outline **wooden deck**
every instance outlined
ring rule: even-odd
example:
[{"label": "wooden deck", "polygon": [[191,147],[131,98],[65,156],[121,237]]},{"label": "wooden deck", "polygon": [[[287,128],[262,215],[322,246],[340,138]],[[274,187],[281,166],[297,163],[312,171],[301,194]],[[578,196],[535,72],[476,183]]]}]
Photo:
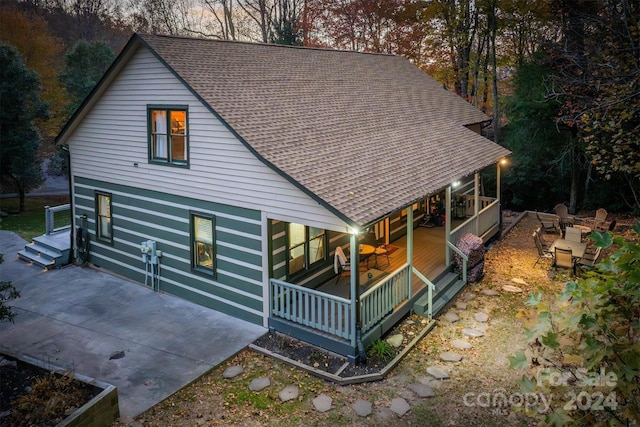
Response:
[{"label": "wooden deck", "polygon": [[[445,227],[435,227],[429,228],[419,227],[414,230],[413,266],[429,279],[433,280],[446,269],[445,256]],[[389,264],[385,256],[378,256],[376,269],[376,259],[372,256],[368,261],[368,268],[366,261],[360,262],[359,271],[362,276],[370,269],[380,270],[385,273],[380,279],[384,278],[388,274],[398,269],[407,262],[407,238],[405,236],[391,243],[392,246],[397,247],[389,256]],[[346,274],[338,280],[333,279],[320,286],[316,290],[347,298],[349,298],[350,276]],[[413,286],[412,293],[415,294],[426,285],[414,275],[412,281]],[[361,281],[361,292],[374,284]]]}]

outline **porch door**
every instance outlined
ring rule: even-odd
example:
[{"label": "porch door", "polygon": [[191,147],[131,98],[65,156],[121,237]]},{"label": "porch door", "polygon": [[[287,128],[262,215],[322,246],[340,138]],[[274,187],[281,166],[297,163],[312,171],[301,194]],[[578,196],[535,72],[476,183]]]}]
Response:
[{"label": "porch door", "polygon": [[376,241],[380,242],[384,242],[384,244],[389,244],[389,218],[385,218],[385,219],[379,222],[374,225],[374,230]]}]

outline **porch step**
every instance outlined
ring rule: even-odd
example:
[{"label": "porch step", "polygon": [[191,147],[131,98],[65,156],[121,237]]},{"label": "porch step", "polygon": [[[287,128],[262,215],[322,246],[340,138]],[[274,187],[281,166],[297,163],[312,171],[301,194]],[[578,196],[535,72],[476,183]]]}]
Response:
[{"label": "porch step", "polygon": [[33,239],[32,243],[25,245],[25,249],[18,252],[19,258],[35,264],[47,269],[55,267],[60,267],[69,263],[70,249],[69,232],[63,232],[39,236]]},{"label": "porch step", "polygon": [[[464,288],[465,284],[456,273],[449,272],[434,284],[436,289],[433,295],[433,317],[439,314],[450,301]],[[427,316],[428,314],[428,293],[426,293],[415,302],[413,309],[416,314]]]}]

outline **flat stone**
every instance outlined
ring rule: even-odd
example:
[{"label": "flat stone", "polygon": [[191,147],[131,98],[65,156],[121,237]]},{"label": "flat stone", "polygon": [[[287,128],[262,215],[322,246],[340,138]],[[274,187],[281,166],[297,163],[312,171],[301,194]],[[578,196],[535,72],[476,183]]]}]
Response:
[{"label": "flat stone", "polygon": [[316,411],[323,413],[329,411],[332,407],[332,398],[325,394],[320,394],[322,395],[317,396],[312,402]]},{"label": "flat stone", "polygon": [[439,358],[443,361],[448,362],[458,362],[462,359],[462,355],[459,354],[454,352],[448,351],[440,354]]},{"label": "flat stone", "polygon": [[366,417],[370,415],[372,411],[372,406],[371,402],[364,400],[360,399],[358,400],[352,404],[352,408],[356,413],[358,416],[362,417]]},{"label": "flat stone", "polygon": [[435,395],[432,388],[428,385],[423,384],[419,383],[415,383],[410,385],[409,386],[409,387],[414,393],[420,397],[434,397]]},{"label": "flat stone", "polygon": [[459,317],[456,313],[450,312],[448,312],[442,317],[446,320],[451,323],[455,323],[455,322],[459,321]]},{"label": "flat stone", "polygon": [[410,406],[405,399],[401,398],[394,398],[391,402],[390,409],[401,417],[407,413],[411,408]]},{"label": "flat stone", "polygon": [[293,385],[285,387],[279,394],[279,397],[282,402],[286,402],[290,400],[295,399],[298,397],[299,393],[299,388],[294,385]]},{"label": "flat stone", "polygon": [[390,336],[386,341],[387,343],[395,348],[397,348],[401,346],[404,338],[402,334],[395,334],[397,335]]},{"label": "flat stone", "polygon": [[493,289],[484,289],[480,292],[483,294],[489,296],[495,296],[500,295],[498,294],[500,293]]},{"label": "flat stone", "polygon": [[441,367],[435,366],[431,366],[433,367],[427,367],[426,372],[430,375],[437,379],[447,379],[449,378],[449,374],[446,370]]},{"label": "flat stone", "polygon": [[415,322],[412,320],[410,319],[406,321],[406,324],[409,325],[413,325]]},{"label": "flat stone", "polygon": [[470,292],[464,294],[464,298],[466,301],[470,301],[475,299],[477,294]]},{"label": "flat stone", "polygon": [[484,336],[484,333],[476,329],[472,328],[463,328],[461,332],[465,335],[471,337],[480,337]]},{"label": "flat stone", "polygon": [[227,368],[223,373],[223,377],[227,379],[233,378],[243,373],[244,371],[242,366],[238,365],[234,365]]},{"label": "flat stone", "polygon": [[489,317],[486,313],[480,312],[474,314],[474,317],[476,321],[483,323],[488,321]]},{"label": "flat stone", "polygon": [[451,341],[451,345],[458,349],[463,350],[469,349],[473,346],[468,342],[464,340],[459,339],[455,339]]},{"label": "flat stone", "polygon": [[456,308],[460,310],[466,310],[467,308],[467,303],[460,301],[459,301],[455,303]]},{"label": "flat stone", "polygon": [[523,291],[522,289],[516,286],[510,285],[505,285],[501,288],[506,292],[515,293],[522,293]]},{"label": "flat stone", "polygon": [[512,280],[511,281],[517,284],[524,285],[528,285],[528,283],[522,279],[518,278],[512,278]]},{"label": "flat stone", "polygon": [[267,387],[271,385],[271,382],[269,377],[260,377],[262,378],[257,378],[253,379],[249,385],[249,389],[252,391],[260,391]]}]

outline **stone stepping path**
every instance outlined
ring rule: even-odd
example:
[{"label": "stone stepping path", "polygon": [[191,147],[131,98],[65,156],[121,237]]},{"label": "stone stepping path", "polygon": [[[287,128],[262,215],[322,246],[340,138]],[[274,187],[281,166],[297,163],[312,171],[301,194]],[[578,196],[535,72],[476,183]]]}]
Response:
[{"label": "stone stepping path", "polygon": [[472,345],[467,341],[459,339],[455,339],[451,341],[451,345],[457,349],[462,350],[471,349]]},{"label": "stone stepping path", "polygon": [[489,318],[488,314],[481,312],[477,312],[479,313],[475,313],[474,316],[475,320],[482,323],[487,322]]},{"label": "stone stepping path", "polygon": [[466,310],[467,308],[467,303],[461,301],[457,301],[455,304],[456,308],[459,310]]},{"label": "stone stepping path", "polygon": [[467,292],[469,293],[465,293],[463,297],[465,301],[471,301],[475,299],[477,295],[476,294],[472,292]]},{"label": "stone stepping path", "polygon": [[451,323],[455,323],[455,322],[459,321],[459,317],[456,313],[449,311],[442,317],[446,320]]},{"label": "stone stepping path", "polygon": [[505,285],[501,288],[506,292],[513,293],[522,293],[523,291],[522,289],[516,286],[512,285]]},{"label": "stone stepping path", "polygon": [[286,402],[290,400],[295,399],[298,397],[299,393],[299,388],[294,385],[293,385],[285,387],[279,394],[279,397],[282,402]]},{"label": "stone stepping path", "polygon": [[358,400],[352,404],[352,408],[356,413],[357,415],[361,417],[365,417],[369,416],[372,412],[372,406],[371,402],[364,400],[360,399]]},{"label": "stone stepping path", "polygon": [[462,360],[463,356],[457,353],[449,351],[447,351],[440,354],[439,357],[442,361],[449,362],[458,362]]},{"label": "stone stepping path", "polygon": [[489,296],[498,296],[499,294],[499,292],[493,289],[484,289],[480,292],[483,294]]},{"label": "stone stepping path", "polygon": [[226,379],[230,379],[235,377],[243,373],[244,371],[243,367],[238,365],[234,365],[227,368],[223,373],[223,377]]},{"label": "stone stepping path", "polygon": [[405,399],[401,398],[395,398],[391,400],[391,405],[390,407],[391,411],[397,414],[401,417],[407,413],[411,408],[410,406]]},{"label": "stone stepping path", "polygon": [[427,373],[437,379],[444,380],[442,379],[447,379],[449,378],[449,374],[444,368],[437,366],[427,367]]},{"label": "stone stepping path", "polygon": [[323,413],[328,411],[332,408],[332,404],[333,400],[332,398],[325,394],[321,394],[315,398],[312,402],[314,407],[316,411]]},{"label": "stone stepping path", "polygon": [[414,383],[409,385],[409,389],[413,391],[416,395],[422,398],[432,397],[436,396],[435,395],[432,388],[428,385],[423,384],[419,383]]},{"label": "stone stepping path", "polygon": [[267,387],[269,387],[271,384],[270,378],[266,377],[260,377],[262,378],[257,378],[253,379],[249,385],[249,389],[252,391],[260,391]]},{"label": "stone stepping path", "polygon": [[484,333],[483,332],[473,328],[463,328],[461,332],[465,335],[471,337],[480,337],[484,336]]}]

